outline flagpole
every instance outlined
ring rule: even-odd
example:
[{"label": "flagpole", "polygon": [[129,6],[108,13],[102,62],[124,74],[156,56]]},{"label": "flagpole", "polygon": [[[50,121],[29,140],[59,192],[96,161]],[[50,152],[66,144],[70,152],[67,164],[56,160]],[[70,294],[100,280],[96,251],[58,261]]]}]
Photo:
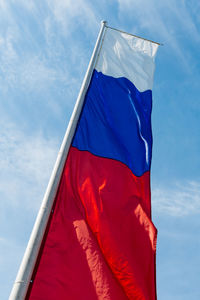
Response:
[{"label": "flagpole", "polygon": [[100,51],[105,31],[107,21],[102,21],[100,30],[84,79],[73,111],[69,124],[60,149],[57,158],[50,180],[39,211],[28,244],[14,284],[10,295],[9,300],[21,300],[25,299],[35,265],[38,255],[40,247],[46,228],[58,187],[64,166],[68,153],[76,128],[77,123],[81,112],[84,101],[85,95],[87,91],[95,65],[97,59]]}]

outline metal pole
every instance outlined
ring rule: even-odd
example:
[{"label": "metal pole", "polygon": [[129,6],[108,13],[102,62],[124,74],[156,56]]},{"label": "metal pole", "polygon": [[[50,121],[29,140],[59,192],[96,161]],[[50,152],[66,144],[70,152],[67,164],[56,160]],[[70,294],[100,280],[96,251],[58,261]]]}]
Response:
[{"label": "metal pole", "polygon": [[100,30],[93,52],[91,59],[80,90],[69,124],[60,149],[58,155],[52,174],[37,217],[21,264],[9,298],[9,300],[23,300],[26,295],[37,258],[46,227],[58,187],[68,153],[76,128],[77,124],[82,108],[84,101],[85,95],[87,91],[91,78],[93,70],[95,66],[96,60],[99,54],[105,30],[106,21],[102,21]]}]

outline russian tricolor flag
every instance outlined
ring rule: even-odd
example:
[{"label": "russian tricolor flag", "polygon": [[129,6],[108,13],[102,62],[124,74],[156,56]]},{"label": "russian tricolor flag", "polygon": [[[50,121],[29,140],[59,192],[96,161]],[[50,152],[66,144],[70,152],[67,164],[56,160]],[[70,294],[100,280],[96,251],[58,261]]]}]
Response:
[{"label": "russian tricolor flag", "polygon": [[82,110],[64,168],[54,205],[54,212],[50,218],[40,251],[39,259],[35,268],[33,282],[26,299],[37,300],[125,300],[129,299],[140,300],[156,300],[155,272],[156,230],[151,219],[150,180],[150,171],[152,148],[151,115],[152,103],[152,88],[154,69],[154,60],[158,46],[156,44],[107,27],[101,49],[84,102]]}]

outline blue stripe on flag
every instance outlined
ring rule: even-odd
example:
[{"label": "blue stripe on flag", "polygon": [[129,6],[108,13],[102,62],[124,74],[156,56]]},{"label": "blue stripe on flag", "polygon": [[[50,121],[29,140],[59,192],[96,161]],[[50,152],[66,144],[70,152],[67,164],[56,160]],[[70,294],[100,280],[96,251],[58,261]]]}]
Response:
[{"label": "blue stripe on flag", "polygon": [[125,78],[115,78],[103,74],[94,70],[91,82],[85,99],[85,103],[78,123],[75,135],[73,140],[72,145],[80,150],[86,150],[97,156],[110,158],[120,161],[125,164],[130,168],[134,175],[139,176],[150,169],[152,149],[151,117],[152,101],[152,91],[148,90],[143,92],[139,92],[132,82]]}]

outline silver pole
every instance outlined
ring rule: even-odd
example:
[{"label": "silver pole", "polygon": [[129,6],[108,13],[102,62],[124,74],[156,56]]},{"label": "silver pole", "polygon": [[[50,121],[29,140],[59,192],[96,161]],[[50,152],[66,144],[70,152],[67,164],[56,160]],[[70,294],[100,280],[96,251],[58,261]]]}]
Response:
[{"label": "silver pole", "polygon": [[26,295],[37,258],[46,227],[58,187],[64,166],[68,153],[76,128],[77,124],[82,108],[86,92],[88,88],[91,78],[93,70],[95,66],[96,60],[99,54],[105,30],[106,21],[102,21],[100,30],[93,52],[91,59],[80,90],[69,124],[60,149],[58,155],[52,174],[37,217],[21,264],[9,298],[9,300],[23,300]]}]

